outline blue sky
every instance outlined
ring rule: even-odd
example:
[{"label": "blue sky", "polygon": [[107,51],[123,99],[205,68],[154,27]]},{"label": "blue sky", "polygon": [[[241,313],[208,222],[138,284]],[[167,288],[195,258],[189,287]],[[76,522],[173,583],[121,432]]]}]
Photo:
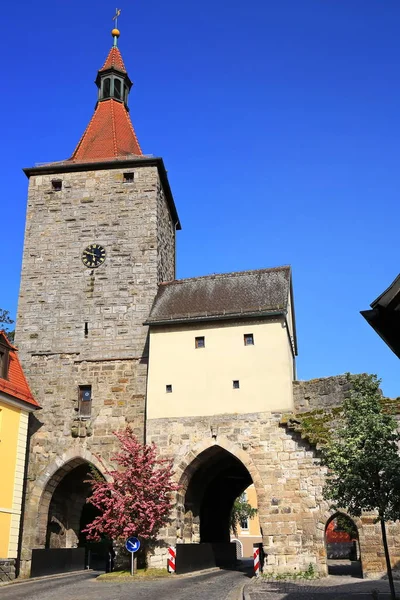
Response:
[{"label": "blue sky", "polygon": [[[187,0],[132,0],[122,7],[120,48],[134,86],[130,96],[131,116],[144,153],[163,156],[183,227],[178,242],[178,278],[290,264],[293,269],[295,303],[299,344],[298,375],[301,380],[349,371],[378,373],[386,395],[400,395],[397,359],[358,313],[387,287],[399,272],[399,215],[400,2],[396,0],[204,0],[200,3]],[[3,261],[0,306],[16,313],[22,253],[27,186],[22,167],[65,158],[71,154],[91,116],[96,100],[95,77],[112,43],[110,33],[115,6],[106,0],[32,3],[22,0],[8,17],[11,25],[3,28],[2,156],[0,174],[3,222],[2,241],[7,259]]]}]

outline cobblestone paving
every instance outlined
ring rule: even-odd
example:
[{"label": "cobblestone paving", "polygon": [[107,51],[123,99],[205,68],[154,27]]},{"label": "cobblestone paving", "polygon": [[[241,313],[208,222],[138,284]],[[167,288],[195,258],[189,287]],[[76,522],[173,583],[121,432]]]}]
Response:
[{"label": "cobblestone paving", "polygon": [[[317,581],[304,581],[292,582],[260,580],[254,580],[246,586],[246,600],[342,600],[387,600],[390,598],[388,581],[376,581],[356,579],[349,577],[333,577],[331,576]],[[400,582],[396,582],[396,593],[400,596]]]}]

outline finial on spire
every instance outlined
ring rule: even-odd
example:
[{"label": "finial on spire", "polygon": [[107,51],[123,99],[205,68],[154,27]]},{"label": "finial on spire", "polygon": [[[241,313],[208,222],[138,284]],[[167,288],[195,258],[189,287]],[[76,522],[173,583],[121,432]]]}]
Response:
[{"label": "finial on spire", "polygon": [[114,39],[114,47],[117,47],[118,37],[120,36],[120,32],[118,29],[118,18],[121,12],[121,9],[116,8],[116,13],[113,18],[114,21],[115,19],[115,29],[114,27],[111,33]]}]

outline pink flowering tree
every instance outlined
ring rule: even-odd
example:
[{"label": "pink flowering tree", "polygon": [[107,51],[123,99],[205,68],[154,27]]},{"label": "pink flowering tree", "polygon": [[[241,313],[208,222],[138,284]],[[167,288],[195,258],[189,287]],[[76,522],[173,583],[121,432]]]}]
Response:
[{"label": "pink flowering tree", "polygon": [[118,438],[121,448],[111,459],[120,467],[114,470],[109,470],[103,465],[108,481],[104,480],[94,474],[90,481],[93,494],[86,500],[100,510],[101,514],[94,519],[85,530],[88,539],[99,541],[105,536],[116,541],[122,541],[131,536],[138,537],[147,548],[155,540],[160,529],[167,525],[172,507],[172,493],[180,487],[172,481],[173,474],[171,461],[157,457],[155,445],[140,444],[128,426],[124,431],[113,434]]}]

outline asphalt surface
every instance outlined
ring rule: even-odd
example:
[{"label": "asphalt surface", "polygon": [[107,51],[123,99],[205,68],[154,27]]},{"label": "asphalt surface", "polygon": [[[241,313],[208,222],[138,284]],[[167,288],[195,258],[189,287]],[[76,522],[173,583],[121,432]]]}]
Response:
[{"label": "asphalt surface", "polygon": [[101,600],[222,600],[236,598],[235,587],[239,591],[240,587],[249,580],[244,573],[237,571],[220,570],[188,577],[174,575],[163,579],[143,581],[134,580],[126,583],[116,583],[96,581],[97,573],[85,572],[67,576],[11,584],[0,587],[0,600]]}]

